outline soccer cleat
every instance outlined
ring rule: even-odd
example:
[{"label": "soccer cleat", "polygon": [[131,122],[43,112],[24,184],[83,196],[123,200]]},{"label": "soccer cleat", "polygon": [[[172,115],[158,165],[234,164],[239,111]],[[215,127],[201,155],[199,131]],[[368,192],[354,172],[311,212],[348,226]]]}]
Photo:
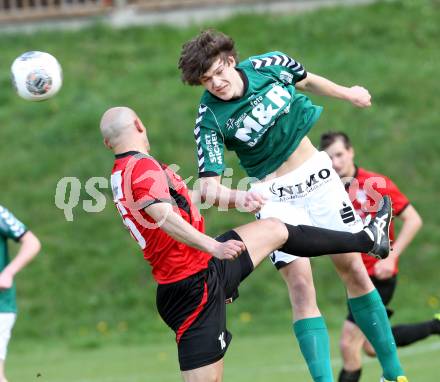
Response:
[{"label": "soccer cleat", "polygon": [[399,376],[396,381],[392,381],[386,380],[386,379],[382,377],[380,382],[408,382],[408,381],[407,377],[403,376]]},{"label": "soccer cleat", "polygon": [[373,247],[368,254],[378,259],[384,259],[388,257],[390,250],[390,245],[389,232],[392,216],[392,203],[389,196],[384,196],[381,202],[381,206],[377,212],[376,216],[366,226],[364,230],[370,237],[373,241]]}]

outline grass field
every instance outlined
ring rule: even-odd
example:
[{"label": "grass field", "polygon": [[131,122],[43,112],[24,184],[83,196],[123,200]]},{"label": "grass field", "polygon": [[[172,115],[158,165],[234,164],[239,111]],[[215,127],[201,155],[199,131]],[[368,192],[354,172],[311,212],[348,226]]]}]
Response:
[{"label": "grass field", "polygon": [[[74,336],[81,332],[94,332],[98,323],[105,322],[112,330],[125,321],[132,332],[162,331],[155,319],[154,296],[155,285],[137,246],[125,232],[112,204],[108,187],[102,190],[107,197],[105,209],[98,213],[85,213],[81,203],[90,198],[83,186],[90,177],[108,177],[113,159],[111,153],[104,149],[98,129],[100,114],[110,106],[125,104],[137,110],[146,123],[155,156],[168,163],[178,163],[184,178],[196,175],[193,129],[200,89],[182,86],[176,65],[182,43],[197,33],[200,26],[178,29],[169,27],[129,28],[117,31],[98,26],[83,31],[0,36],[0,131],[1,153],[0,170],[2,188],[0,202],[9,207],[34,230],[43,242],[43,254],[17,277],[21,315],[15,331],[16,339]],[[373,96],[373,108],[360,110],[340,101],[312,97],[313,101],[324,106],[324,113],[310,135],[315,144],[321,133],[329,129],[343,129],[351,134],[360,165],[389,175],[409,197],[424,219],[424,227],[401,261],[401,285],[395,301],[402,319],[423,319],[440,309],[440,296],[437,282],[440,240],[438,233],[440,215],[433,206],[438,204],[440,161],[438,77],[439,73],[440,10],[435,2],[421,0],[386,2],[366,7],[328,9],[301,15],[243,15],[215,24],[208,24],[235,36],[241,57],[274,49],[287,52],[303,63],[307,69],[344,84],[361,84],[369,88]],[[19,54],[30,49],[46,50],[57,56],[63,66],[65,80],[61,92],[52,100],[41,103],[24,102],[15,95],[10,84],[8,64]],[[270,266],[264,266],[243,287],[244,299],[232,311],[237,315],[244,311],[259,317],[256,327],[263,328],[281,325],[289,320],[288,298],[283,283]],[[327,259],[314,261],[315,276],[320,302],[330,326],[339,325],[345,293]],[[78,178],[82,185],[79,203],[73,211],[74,222],[66,221],[63,213],[54,203],[57,182],[65,176]],[[205,210],[208,233],[217,234],[254,218],[248,214]],[[225,162],[234,168],[234,185],[243,175],[232,152],[228,154]]]},{"label": "grass field", "polygon": [[[11,346],[11,353],[8,363],[8,372],[11,381],[38,382],[172,382],[180,380],[173,339],[166,342],[162,341],[143,345],[111,345],[96,349],[73,349],[60,344],[32,345],[28,348]],[[311,381],[294,339],[287,332],[283,335],[262,335],[255,337],[239,336],[237,332],[225,359],[225,382],[307,382]],[[418,382],[429,382],[438,381],[438,361],[440,357],[440,340],[436,338],[400,350],[401,360],[411,381]],[[362,381],[379,382],[380,369],[376,360],[365,358]],[[336,376],[341,364],[336,347],[338,334],[332,332],[332,364]]]}]

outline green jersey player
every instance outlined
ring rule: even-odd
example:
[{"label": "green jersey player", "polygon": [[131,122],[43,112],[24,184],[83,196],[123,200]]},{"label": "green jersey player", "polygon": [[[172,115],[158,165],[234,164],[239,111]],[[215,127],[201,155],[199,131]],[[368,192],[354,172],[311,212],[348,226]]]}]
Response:
[{"label": "green jersey player", "polygon": [[[357,216],[338,176],[333,169],[331,161],[326,153],[318,151],[306,136],[319,117],[322,108],[314,104],[298,90],[345,100],[362,109],[371,105],[369,92],[361,86],[346,87],[338,85],[320,76],[306,72],[301,64],[283,52],[272,52],[251,57],[239,63],[232,38],[210,29],[184,44],[179,62],[183,81],[191,85],[202,85],[205,89],[200,103],[194,132],[196,140],[201,192],[203,198],[223,206],[243,207],[251,211],[258,211],[262,218],[273,216],[291,224],[306,224],[354,232],[362,229],[361,219]],[[317,306],[310,262],[276,250],[271,256],[272,261],[282,275],[288,287],[292,305],[294,321],[293,328],[314,381],[326,382],[333,381],[330,363],[329,342],[326,326]],[[386,380],[405,382],[384,306],[368,275],[358,254],[340,254],[331,258],[346,287],[349,300],[356,322],[375,348]],[[242,166],[255,181],[249,191],[227,189],[220,183],[222,174],[226,167],[223,156],[225,148],[236,152]]]},{"label": "green jersey player", "polygon": [[[0,205],[0,382],[7,382],[4,371],[4,364],[6,357],[7,347],[15,320],[17,311],[15,286],[14,279],[15,274],[19,271],[31,260],[36,256],[40,249],[40,243],[33,233],[27,230],[24,224],[14,217],[7,209]],[[20,243],[20,247],[18,253],[12,261],[9,260],[8,246],[7,239],[11,239]]]}]

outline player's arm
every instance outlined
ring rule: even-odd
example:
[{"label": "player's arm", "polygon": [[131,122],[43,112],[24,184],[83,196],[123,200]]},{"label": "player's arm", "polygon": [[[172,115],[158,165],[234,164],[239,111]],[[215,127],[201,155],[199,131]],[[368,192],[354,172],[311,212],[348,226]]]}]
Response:
[{"label": "player's arm", "polygon": [[0,275],[0,289],[7,289],[12,287],[14,276],[22,269],[37,255],[41,248],[40,240],[30,231],[28,231],[19,239],[20,247],[17,254],[14,258],[3,270]]},{"label": "player's arm", "polygon": [[421,218],[417,211],[412,205],[408,205],[397,217],[403,222],[402,226],[393,244],[393,250],[389,255],[396,258],[400,256],[407,247],[412,241],[416,234],[421,228],[423,223]]},{"label": "player's arm", "polygon": [[201,115],[196,123],[195,134],[197,147],[198,167],[199,178],[198,191],[195,195],[199,196],[201,201],[209,205],[215,205],[224,208],[235,208],[246,211],[255,212],[261,208],[263,202],[261,196],[242,190],[233,190],[221,184],[221,176],[225,170],[224,149],[225,145],[223,135],[219,129],[212,126],[212,122],[203,120],[203,115]]},{"label": "player's arm", "polygon": [[405,209],[397,216],[403,223],[398,235],[392,246],[393,249],[387,258],[376,263],[374,269],[374,275],[379,279],[386,279],[391,277],[395,270],[395,265],[402,253],[411,242],[422,225],[422,219],[413,206],[407,205]]},{"label": "player's arm", "polygon": [[264,200],[262,196],[253,192],[231,189],[221,184],[221,176],[210,176],[208,177],[201,177],[199,180],[199,187],[201,199],[205,203],[223,207],[224,208],[235,208],[251,212],[256,212],[261,208],[264,203]]},{"label": "player's arm", "polygon": [[244,244],[240,241],[230,240],[224,243],[219,242],[207,235],[197,230],[180,216],[180,215],[173,211],[171,204],[167,203],[155,203],[145,208],[146,213],[153,218],[166,233],[176,240],[194,248],[207,252],[220,259],[232,260],[236,258],[245,248]]},{"label": "player's arm", "polygon": [[305,78],[295,84],[296,88],[302,91],[310,92],[317,95],[330,97],[348,101],[354,105],[363,108],[371,106],[371,96],[368,91],[368,90],[360,86],[345,87],[337,84],[321,76],[308,72]]}]

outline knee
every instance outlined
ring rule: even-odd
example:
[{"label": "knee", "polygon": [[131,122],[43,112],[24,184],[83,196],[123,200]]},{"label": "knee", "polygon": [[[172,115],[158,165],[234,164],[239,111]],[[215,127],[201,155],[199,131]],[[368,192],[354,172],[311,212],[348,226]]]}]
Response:
[{"label": "knee", "polygon": [[366,340],[363,346],[363,350],[366,355],[370,357],[376,357],[376,353],[374,349],[371,344],[367,341]]},{"label": "knee", "polygon": [[299,275],[293,279],[289,284],[290,288],[297,294],[302,295],[314,294],[314,287],[313,283],[311,279],[305,275]]},{"label": "knee", "polygon": [[206,372],[201,375],[200,375],[193,379],[188,380],[187,382],[222,382],[222,373],[216,370],[211,370],[210,372],[206,373]]},{"label": "knee", "polygon": [[269,232],[279,241],[279,245],[281,246],[287,241],[289,234],[286,226],[280,219],[272,217],[269,217],[264,219],[267,231]]},{"label": "knee", "polygon": [[342,354],[346,355],[348,354],[352,354],[353,352],[353,342],[350,336],[344,335],[342,335],[342,336],[339,343],[340,349]]},{"label": "knee", "polygon": [[365,266],[359,254],[353,254],[344,254],[344,261],[338,262],[336,265],[339,273],[342,279],[346,282],[359,283],[363,283],[368,277]]},{"label": "knee", "polygon": [[348,254],[339,255],[337,256],[342,256],[344,257],[343,261],[341,261],[337,263],[337,267],[340,273],[345,274],[353,274],[359,270],[360,268],[364,266],[359,254],[352,253]]}]

